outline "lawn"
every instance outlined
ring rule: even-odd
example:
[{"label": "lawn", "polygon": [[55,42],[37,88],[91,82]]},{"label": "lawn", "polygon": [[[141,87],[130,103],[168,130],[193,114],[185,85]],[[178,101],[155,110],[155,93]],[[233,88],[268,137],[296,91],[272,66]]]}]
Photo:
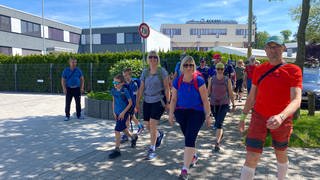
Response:
[{"label": "lawn", "polygon": [[[309,116],[307,115],[308,111],[306,110],[301,110],[301,115],[300,119],[296,120],[294,120],[294,128],[293,133],[290,140],[289,146],[292,147],[298,147],[315,148],[319,148],[320,146],[320,112],[317,112],[315,116]],[[266,140],[265,146],[271,146],[271,138],[269,134]]]}]

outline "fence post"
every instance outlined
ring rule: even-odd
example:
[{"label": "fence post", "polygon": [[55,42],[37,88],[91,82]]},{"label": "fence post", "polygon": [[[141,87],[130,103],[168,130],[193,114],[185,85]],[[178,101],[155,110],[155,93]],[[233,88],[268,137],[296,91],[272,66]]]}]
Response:
[{"label": "fence post", "polygon": [[17,64],[14,64],[14,72],[15,86],[15,91],[17,91]]},{"label": "fence post", "polygon": [[53,78],[52,71],[53,65],[54,64],[50,63],[50,90],[52,94],[53,92]]},{"label": "fence post", "polygon": [[93,85],[92,87],[93,81],[93,64],[91,61],[90,66],[90,91],[93,91]]}]

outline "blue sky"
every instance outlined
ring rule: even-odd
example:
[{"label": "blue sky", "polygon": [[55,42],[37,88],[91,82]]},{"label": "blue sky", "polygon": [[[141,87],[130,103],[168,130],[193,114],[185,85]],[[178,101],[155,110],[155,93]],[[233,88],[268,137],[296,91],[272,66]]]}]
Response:
[{"label": "blue sky", "polygon": [[[188,20],[212,19],[237,20],[240,23],[247,23],[248,5],[248,1],[244,0],[154,0],[145,0],[145,21],[154,28],[159,30],[161,24],[170,23],[184,23]],[[141,0],[92,0],[92,27],[115,26],[137,25],[141,23]],[[281,30],[290,29],[293,33],[297,32],[298,23],[291,20],[289,13],[290,8],[298,6],[302,0],[275,0],[270,2],[267,0],[253,0],[253,12],[257,17],[258,31],[266,31],[273,35],[279,35]],[[88,4],[89,0],[45,0],[45,17],[65,23],[83,28],[88,28]],[[0,0],[0,4],[6,6],[33,14],[41,16],[42,0]]]}]

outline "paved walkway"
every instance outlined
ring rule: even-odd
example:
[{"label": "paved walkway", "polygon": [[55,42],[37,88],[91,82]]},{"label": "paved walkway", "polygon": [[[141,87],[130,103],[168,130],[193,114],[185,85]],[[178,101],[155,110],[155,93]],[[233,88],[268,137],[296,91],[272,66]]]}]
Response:
[{"label": "paved walkway", "polygon": [[[148,135],[141,136],[138,141],[136,149],[130,148],[128,143],[122,146],[122,157],[112,161],[108,160],[108,153],[113,147],[113,130],[114,122],[112,121],[89,118],[82,120],[73,119],[68,122],[63,122],[64,102],[64,97],[57,95],[42,95],[6,94],[0,93],[0,179],[72,179],[163,179],[167,180],[176,179],[180,172],[183,156],[183,137],[178,126],[170,127],[164,118],[160,126],[166,133],[165,139],[158,151],[159,157],[152,161],[143,160],[148,140]],[[224,152],[217,154],[212,151],[213,137],[213,131],[204,127],[200,132],[197,143],[200,160],[198,165],[190,171],[192,179],[239,179],[241,167],[244,161],[245,151],[240,135],[237,130],[239,111],[229,115],[225,121]],[[289,179],[320,179],[320,149],[307,149],[295,148],[289,150],[290,162]],[[272,148],[266,148],[256,172],[256,179],[276,179],[276,162]],[[73,104],[72,110],[76,109]]]}]

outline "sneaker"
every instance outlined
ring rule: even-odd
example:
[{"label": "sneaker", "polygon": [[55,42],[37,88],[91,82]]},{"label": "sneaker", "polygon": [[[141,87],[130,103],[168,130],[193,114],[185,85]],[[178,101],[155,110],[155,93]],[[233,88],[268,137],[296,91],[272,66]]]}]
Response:
[{"label": "sneaker", "polygon": [[129,141],[128,136],[124,134],[123,134],[121,138],[120,144],[121,142],[121,144],[126,142]]},{"label": "sneaker", "polygon": [[214,152],[219,152],[220,151],[220,147],[219,144],[216,143],[215,147],[214,148]]},{"label": "sneaker", "polygon": [[196,153],[193,157],[192,161],[190,165],[190,168],[195,166],[198,161],[198,157]]},{"label": "sneaker", "polygon": [[134,134],[132,139],[131,142],[131,147],[134,148],[136,147],[136,143],[138,139],[138,135]]},{"label": "sneaker", "polygon": [[142,125],[138,128],[137,133],[139,136],[144,130],[144,126]]},{"label": "sneaker", "polygon": [[64,121],[69,121],[70,119],[70,117],[66,117],[65,116]]},{"label": "sneaker", "polygon": [[77,116],[77,119],[82,120],[85,118],[83,116],[79,116],[78,118]]},{"label": "sneaker", "polygon": [[161,136],[157,137],[156,143],[156,147],[159,147],[161,144],[162,140],[164,136],[164,132],[160,131],[159,130],[160,135]]},{"label": "sneaker", "polygon": [[181,174],[179,176],[179,180],[188,180],[188,174],[186,169],[182,169],[181,172]]},{"label": "sneaker", "polygon": [[116,149],[112,151],[113,152],[109,154],[109,159],[113,159],[118,157],[121,156],[120,150],[116,150]]},{"label": "sneaker", "polygon": [[147,159],[150,160],[154,159],[157,155],[155,152],[154,150],[153,152],[153,150],[149,148],[147,154]]}]

